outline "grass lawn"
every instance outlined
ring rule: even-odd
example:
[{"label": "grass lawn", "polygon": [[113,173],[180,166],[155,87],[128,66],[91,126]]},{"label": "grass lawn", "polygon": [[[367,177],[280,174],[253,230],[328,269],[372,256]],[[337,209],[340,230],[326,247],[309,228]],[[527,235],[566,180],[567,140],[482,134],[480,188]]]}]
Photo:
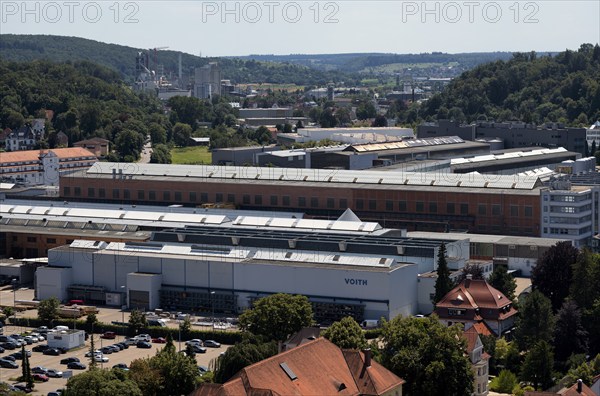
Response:
[{"label": "grass lawn", "polygon": [[191,147],[177,147],[171,150],[171,156],[173,164],[211,164],[212,157],[206,146],[195,146]]}]

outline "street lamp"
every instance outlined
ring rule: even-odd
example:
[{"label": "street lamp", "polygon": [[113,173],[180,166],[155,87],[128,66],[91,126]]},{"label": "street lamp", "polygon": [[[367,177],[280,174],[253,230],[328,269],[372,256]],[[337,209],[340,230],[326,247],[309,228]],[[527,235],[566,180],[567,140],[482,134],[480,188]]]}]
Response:
[{"label": "street lamp", "polygon": [[211,291],[210,293],[211,297],[212,313],[212,321],[213,331],[215,327],[215,320],[214,303],[214,297],[215,291]]},{"label": "street lamp", "polygon": [[[128,305],[124,304],[124,301],[121,301],[122,322],[122,325],[124,325],[124,311],[127,306]],[[122,291],[122,296],[125,295],[125,301],[126,299],[126,293],[125,286],[123,285],[119,287]],[[126,331],[124,330],[123,330],[124,332]],[[125,334],[122,335],[125,336]]]}]

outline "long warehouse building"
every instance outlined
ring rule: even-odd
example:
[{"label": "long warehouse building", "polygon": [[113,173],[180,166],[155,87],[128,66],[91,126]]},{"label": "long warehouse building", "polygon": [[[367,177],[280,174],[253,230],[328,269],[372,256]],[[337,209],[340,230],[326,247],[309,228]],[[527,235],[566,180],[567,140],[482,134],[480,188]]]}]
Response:
[{"label": "long warehouse building", "polygon": [[420,231],[442,231],[457,230],[480,233],[528,236],[540,236],[540,190],[543,184],[538,177],[523,175],[494,175],[404,172],[400,171],[363,171],[180,165],[102,163],[98,162],[88,170],[66,175],[60,179],[60,194],[63,199],[102,202],[196,205],[221,202],[234,203],[238,208],[279,211],[299,210],[317,218],[335,218],[349,208],[365,221],[379,222],[385,226]]}]

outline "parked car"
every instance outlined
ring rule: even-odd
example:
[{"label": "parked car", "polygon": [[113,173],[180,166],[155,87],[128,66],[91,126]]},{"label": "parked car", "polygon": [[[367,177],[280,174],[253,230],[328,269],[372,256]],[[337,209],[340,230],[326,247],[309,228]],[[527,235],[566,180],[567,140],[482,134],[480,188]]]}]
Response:
[{"label": "parked car", "polygon": [[154,343],[159,343],[163,344],[166,343],[166,339],[162,337],[157,337],[159,338],[153,338],[152,341]]},{"label": "parked car", "polygon": [[[23,359],[23,356],[22,351],[18,351],[12,354],[16,359],[21,360]],[[25,350],[25,354],[29,357],[31,357],[31,351],[29,350]]]},{"label": "parked car", "polygon": [[18,364],[13,361],[9,360],[4,358],[5,359],[0,359],[0,367],[3,368],[17,369],[19,367]]},{"label": "parked car", "polygon": [[111,331],[108,331],[104,333],[100,336],[100,338],[107,339],[115,339],[116,337],[116,333]]},{"label": "parked car", "polygon": [[122,342],[118,343],[115,345],[120,345],[124,348],[122,349],[127,349],[129,348],[129,344],[126,342]]},{"label": "parked car", "polygon": [[55,391],[50,391],[52,392],[48,392],[47,395],[48,396],[61,396],[61,393],[59,393]]},{"label": "parked car", "polygon": [[117,344],[112,344],[111,347],[116,348],[115,351],[118,352],[124,349],[125,349],[123,345],[119,343],[115,343]]},{"label": "parked car", "polygon": [[2,357],[2,359],[7,360],[14,362],[16,361],[15,357],[10,355],[9,355]]},{"label": "parked car", "polygon": [[46,382],[50,379],[49,378],[47,375],[38,373],[36,373],[32,374],[32,376],[35,381],[39,381]]},{"label": "parked car", "polygon": [[109,362],[109,358],[103,355],[94,355],[93,360],[96,362],[106,363]]},{"label": "parked car", "polygon": [[116,345],[112,344],[114,345],[110,345],[106,347],[109,348],[113,351],[113,353],[117,353],[121,351],[121,348]]},{"label": "parked car", "polygon": [[85,354],[85,357],[91,357],[92,355],[93,354],[93,355],[102,354],[102,351],[98,349],[97,349],[92,353],[93,352],[89,351]]},{"label": "parked car", "polygon": [[48,369],[42,366],[36,366],[31,369],[31,371],[32,373],[37,374],[46,374],[48,370]]},{"label": "parked car", "polygon": [[113,369],[120,369],[126,371],[130,370],[129,369],[128,366],[124,363],[119,363],[112,366]]},{"label": "parked car", "polygon": [[153,346],[148,342],[144,341],[140,341],[136,343],[136,347],[138,348],[142,348],[147,349],[151,348]]},{"label": "parked car", "polygon": [[80,370],[84,370],[88,367],[84,364],[79,362],[71,362],[67,364],[67,368],[70,369]]},{"label": "parked car", "polygon": [[16,342],[8,341],[10,342],[5,342],[1,344],[0,345],[0,346],[6,350],[13,350],[17,348],[18,348],[18,344],[14,343]]},{"label": "parked car", "polygon": [[60,361],[60,364],[69,364],[75,362],[80,362],[79,358],[75,357],[67,357],[69,358],[65,358]]},{"label": "parked car", "polygon": [[43,354],[45,355],[58,356],[61,354],[61,351],[55,348],[47,348],[43,350]]},{"label": "parked car", "polygon": [[55,369],[48,369],[46,373],[47,376],[49,377],[58,378],[62,378],[63,376],[63,372],[59,370]]},{"label": "parked car", "polygon": [[140,334],[134,337],[138,339],[138,340],[142,340],[147,342],[151,342],[152,337],[148,334]]},{"label": "parked car", "polygon": [[13,386],[16,390],[27,393],[31,393],[32,391],[33,390],[26,385],[27,384],[21,383],[17,383],[19,384],[14,384]]},{"label": "parked car", "polygon": [[107,346],[105,347],[104,347],[100,349],[103,354],[111,354],[113,353],[113,349]]},{"label": "parked car", "polygon": [[203,341],[199,339],[193,339],[186,341],[186,345],[195,344],[201,346],[203,346]]},{"label": "parked car", "polygon": [[204,347],[220,348],[221,346],[221,344],[213,340],[208,340],[204,341]]},{"label": "parked car", "polygon": [[35,352],[43,352],[51,347],[47,346],[49,345],[43,344],[39,344],[32,348],[32,351]]},{"label": "parked car", "polygon": [[5,349],[1,347],[0,348],[0,353],[4,353],[5,351]]},{"label": "parked car", "polygon": [[62,347],[58,347],[55,349],[58,349],[61,354],[66,354],[69,350],[68,348]]},{"label": "parked car", "polygon": [[192,351],[195,353],[198,353],[203,354],[207,352],[207,350],[206,348],[196,344],[191,344]]}]

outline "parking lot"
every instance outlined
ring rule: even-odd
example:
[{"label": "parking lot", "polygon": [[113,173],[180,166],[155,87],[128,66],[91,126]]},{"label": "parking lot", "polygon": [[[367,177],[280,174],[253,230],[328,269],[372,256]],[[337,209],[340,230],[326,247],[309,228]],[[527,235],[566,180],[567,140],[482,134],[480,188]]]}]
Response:
[{"label": "parking lot", "polygon": [[[57,369],[68,375],[67,366],[59,363],[62,359],[73,356],[78,358],[88,367],[90,358],[84,356],[90,350],[90,341],[87,340],[84,347],[56,356],[49,356],[39,352],[33,352],[30,361],[30,367],[42,366],[48,369]],[[109,368],[118,363],[124,363],[128,365],[135,359],[154,356],[157,351],[163,348],[164,344],[151,343],[151,349],[143,349],[132,346],[117,353],[104,354],[110,360],[106,363],[98,363],[98,367]],[[13,302],[13,297],[17,300],[33,300],[33,290],[22,288],[13,293],[12,289],[5,289],[0,292],[0,303],[10,306]],[[51,378],[46,382],[36,382],[32,395],[47,395],[48,392],[65,387],[68,378]],[[129,321],[129,312],[123,312],[116,308],[99,307],[100,311],[97,315],[99,321],[109,323],[116,321]],[[206,354],[196,354],[197,365],[209,366],[212,359],[218,357],[220,353],[225,351],[229,346],[223,345],[219,348],[207,348]],[[19,369],[0,368],[0,380],[12,384],[17,383],[16,378],[20,377],[22,372],[21,367],[22,361],[16,359]],[[110,345],[124,340],[125,336],[119,335],[113,340],[100,339],[98,333],[94,337],[95,348],[99,349],[104,346]],[[3,333],[7,335],[36,330],[23,326],[16,326],[6,325]],[[29,317],[33,318],[37,317],[37,310],[29,309],[18,313],[19,317],[25,318]],[[185,340],[179,341],[175,339],[175,345],[178,350],[185,350]],[[0,358],[21,350],[20,349],[8,350],[0,354]],[[178,327],[178,322],[174,320],[168,322],[168,327]],[[43,342],[25,346],[27,350],[31,350],[35,345],[47,343]],[[71,370],[72,374],[76,375],[83,371]],[[208,328],[200,326],[193,326],[198,329]]]}]

